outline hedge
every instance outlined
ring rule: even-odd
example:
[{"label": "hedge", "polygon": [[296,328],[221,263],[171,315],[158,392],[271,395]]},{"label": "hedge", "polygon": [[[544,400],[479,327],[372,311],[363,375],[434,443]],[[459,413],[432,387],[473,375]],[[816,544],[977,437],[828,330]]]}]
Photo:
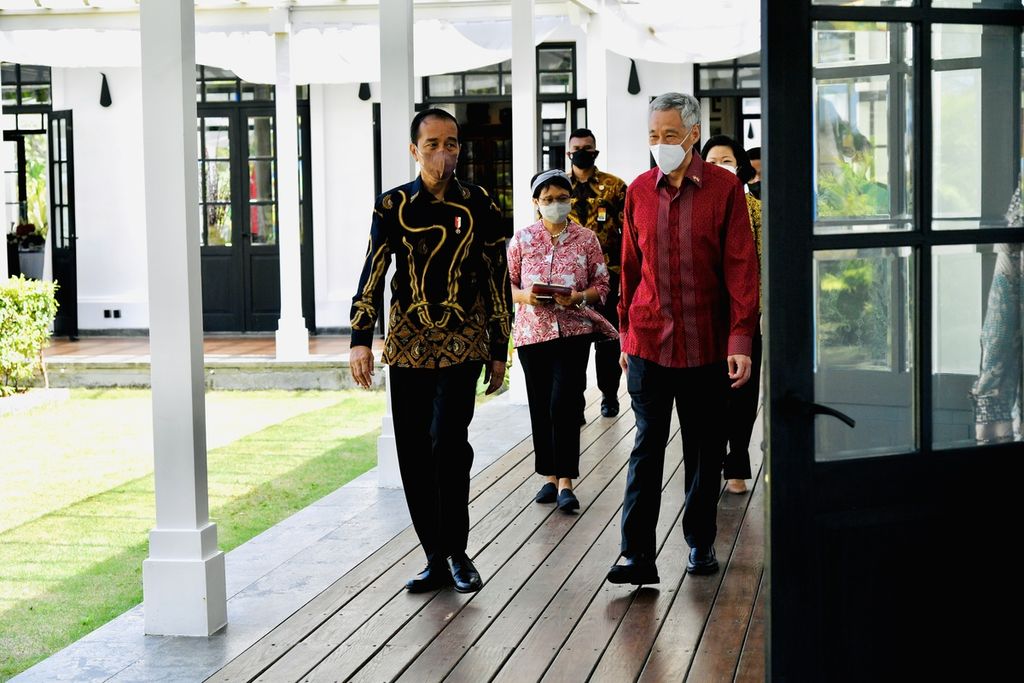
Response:
[{"label": "hedge", "polygon": [[42,350],[50,336],[50,331],[57,309],[55,294],[57,287],[56,283],[25,279],[21,276],[9,278],[7,282],[0,282],[0,397],[24,391],[37,372],[42,370]]}]

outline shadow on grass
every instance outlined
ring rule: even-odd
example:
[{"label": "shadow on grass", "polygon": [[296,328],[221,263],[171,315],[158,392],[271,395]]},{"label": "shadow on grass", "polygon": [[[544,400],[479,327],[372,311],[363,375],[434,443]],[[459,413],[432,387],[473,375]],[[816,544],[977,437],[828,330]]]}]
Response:
[{"label": "shadow on grass", "polygon": [[[75,641],[141,602],[142,598],[142,561],[147,557],[148,541],[142,541],[58,583],[41,595],[19,602],[0,614],[0,681],[5,681]],[[210,518],[217,523],[219,547],[227,552],[370,469],[376,463],[376,430],[357,436],[326,441],[327,450],[269,481],[257,485],[248,492],[213,509]],[[238,443],[239,449],[244,447],[260,440],[247,438]],[[145,477],[117,488],[123,490],[152,477]]]}]

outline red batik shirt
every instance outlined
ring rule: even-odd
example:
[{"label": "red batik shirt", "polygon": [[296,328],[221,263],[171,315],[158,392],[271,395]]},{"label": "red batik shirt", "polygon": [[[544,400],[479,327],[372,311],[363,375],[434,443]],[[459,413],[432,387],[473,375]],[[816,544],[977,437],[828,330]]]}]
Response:
[{"label": "red batik shirt", "polygon": [[728,354],[750,355],[753,335],[757,325],[759,280],[757,254],[743,189],[735,175],[702,161],[695,153],[679,190],[670,185],[668,177],[656,168],[637,177],[627,189],[623,233],[621,296],[618,306],[622,351],[668,367],[695,367],[725,360]]}]

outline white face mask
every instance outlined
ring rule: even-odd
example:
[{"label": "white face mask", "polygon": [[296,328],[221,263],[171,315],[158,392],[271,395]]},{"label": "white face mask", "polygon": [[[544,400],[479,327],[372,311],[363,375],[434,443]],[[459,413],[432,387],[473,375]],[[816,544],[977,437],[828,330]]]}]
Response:
[{"label": "white face mask", "polygon": [[[682,143],[678,145],[673,145],[659,144],[650,146],[650,151],[656,163],[664,174],[668,174],[679,168],[686,156],[692,148],[684,148]],[[687,134],[687,138],[692,130],[692,126]]]},{"label": "white face mask", "polygon": [[554,202],[548,205],[538,204],[538,208],[542,217],[552,223],[560,223],[564,221],[571,211],[571,202]]}]

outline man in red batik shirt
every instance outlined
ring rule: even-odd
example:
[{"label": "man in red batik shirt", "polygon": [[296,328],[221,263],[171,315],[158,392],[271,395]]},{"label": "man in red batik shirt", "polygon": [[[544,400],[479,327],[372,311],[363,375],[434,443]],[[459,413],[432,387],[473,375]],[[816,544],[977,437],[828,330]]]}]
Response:
[{"label": "man in red batik shirt", "polygon": [[686,493],[683,517],[683,532],[690,549],[687,572],[706,575],[718,571],[714,548],[721,469],[725,453],[727,392],[743,385],[750,377],[752,340],[758,316],[758,261],[742,186],[736,176],[703,161],[693,149],[699,139],[700,103],[690,95],[668,92],[652,101],[649,108],[650,147],[658,167],[637,177],[627,189],[622,242],[621,298],[618,305],[623,365],[636,419],[637,435],[630,458],[621,529],[621,555],[625,561],[612,567],[607,577],[611,583],[648,584],[659,582],[655,559],[665,449],[669,435],[672,406],[675,401],[682,435]]}]

